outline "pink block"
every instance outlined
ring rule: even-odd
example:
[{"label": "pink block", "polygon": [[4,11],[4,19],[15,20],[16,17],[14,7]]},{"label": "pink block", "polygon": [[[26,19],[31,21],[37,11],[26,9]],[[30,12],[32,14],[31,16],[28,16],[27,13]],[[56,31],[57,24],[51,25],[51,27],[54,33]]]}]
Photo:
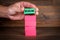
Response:
[{"label": "pink block", "polygon": [[36,36],[36,15],[25,15],[25,36]]}]

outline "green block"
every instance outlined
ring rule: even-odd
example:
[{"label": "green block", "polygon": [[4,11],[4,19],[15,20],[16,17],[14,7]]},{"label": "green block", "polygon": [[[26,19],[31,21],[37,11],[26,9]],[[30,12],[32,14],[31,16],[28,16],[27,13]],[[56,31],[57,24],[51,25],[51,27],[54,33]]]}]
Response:
[{"label": "green block", "polygon": [[24,14],[35,14],[35,9],[33,8],[25,8],[24,10]]}]

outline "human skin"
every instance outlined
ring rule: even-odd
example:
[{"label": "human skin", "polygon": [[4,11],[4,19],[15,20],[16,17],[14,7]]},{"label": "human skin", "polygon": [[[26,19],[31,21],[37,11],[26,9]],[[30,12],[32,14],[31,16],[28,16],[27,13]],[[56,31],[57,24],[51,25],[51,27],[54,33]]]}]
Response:
[{"label": "human skin", "polygon": [[38,15],[38,12],[39,10],[36,5],[33,4],[29,2],[27,2],[21,1],[23,2],[18,2],[11,5],[7,7],[8,6],[4,6],[0,5],[0,17],[8,18],[12,20],[20,20],[24,19],[24,14],[23,14],[25,6],[26,7],[31,8],[35,8],[35,15]]}]

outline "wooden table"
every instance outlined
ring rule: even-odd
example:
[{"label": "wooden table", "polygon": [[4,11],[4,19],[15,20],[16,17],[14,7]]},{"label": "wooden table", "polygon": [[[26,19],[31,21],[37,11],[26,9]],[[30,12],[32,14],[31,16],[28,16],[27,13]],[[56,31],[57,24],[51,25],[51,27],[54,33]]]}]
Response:
[{"label": "wooden table", "polygon": [[[59,38],[60,37],[60,27],[59,26],[60,26],[60,6],[59,5],[60,4],[59,0],[40,0],[40,1],[38,0],[38,1],[33,1],[31,0],[31,1],[30,0],[25,0],[27,1],[36,4],[39,9],[39,15],[37,16],[37,37],[35,38],[34,37],[31,37],[31,38],[27,38],[24,36],[24,20],[21,21],[13,21],[5,18],[0,18],[0,38],[1,40],[5,40],[6,39],[6,40],[25,40],[26,39],[26,40],[57,40],[58,39],[59,40],[60,38]],[[8,0],[8,1],[6,0],[6,1],[2,1],[2,0],[0,1],[0,4],[7,6],[14,3],[20,1],[20,0],[16,0],[14,1],[14,0]],[[7,3],[9,3],[7,4]],[[6,1],[7,1],[7,2]],[[5,2],[5,3],[4,3]]]}]

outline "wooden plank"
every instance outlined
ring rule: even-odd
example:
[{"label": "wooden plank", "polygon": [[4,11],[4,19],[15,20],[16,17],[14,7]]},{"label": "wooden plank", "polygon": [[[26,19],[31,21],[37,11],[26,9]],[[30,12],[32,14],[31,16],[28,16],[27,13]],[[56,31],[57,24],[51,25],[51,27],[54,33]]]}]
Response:
[{"label": "wooden plank", "polygon": [[[55,27],[60,26],[60,13],[59,9],[60,11],[60,6],[39,6],[37,7],[41,10],[39,10],[39,15],[37,17],[37,27]],[[0,21],[0,27],[3,26],[4,27],[8,26],[9,27],[24,27],[24,20],[20,21],[17,21],[7,20],[4,19]]]},{"label": "wooden plank", "polygon": [[[45,6],[53,5],[53,0],[22,0],[23,1],[31,2],[32,3],[36,5],[44,5],[42,6],[46,5]],[[21,0],[5,0],[0,0],[0,5],[3,5],[8,6],[12,4],[17,2],[21,2]]]},{"label": "wooden plank", "polygon": [[[40,5],[45,6],[43,5],[47,6],[51,5],[56,6],[60,6],[60,0],[21,0],[24,1],[25,1],[33,3],[37,5]],[[0,5],[4,5],[7,6],[17,2],[21,2],[22,1],[20,0],[0,0]]]},{"label": "wooden plank", "polygon": [[5,28],[1,27],[0,28],[0,40],[6,40],[4,39],[9,40],[26,40],[24,39],[28,40],[26,39],[33,40],[33,39],[40,40],[51,40],[56,39],[60,39],[60,28],[51,27],[47,28],[49,27],[45,27],[43,28],[44,27],[38,28],[37,29],[37,37],[36,38],[32,37],[33,38],[29,37],[28,38],[24,36],[24,28],[14,27],[10,28],[12,27],[3,27]]},{"label": "wooden plank", "polygon": [[39,6],[40,12],[39,10],[40,14],[41,15],[37,16],[37,26],[40,26],[38,27],[43,26],[41,27],[47,26],[45,27],[49,26],[52,27],[52,26],[56,27],[54,26],[60,26],[60,15],[59,17],[60,13],[60,10],[59,12],[60,6]]},{"label": "wooden plank", "polygon": [[60,6],[60,0],[53,0],[53,5],[58,6]]}]

